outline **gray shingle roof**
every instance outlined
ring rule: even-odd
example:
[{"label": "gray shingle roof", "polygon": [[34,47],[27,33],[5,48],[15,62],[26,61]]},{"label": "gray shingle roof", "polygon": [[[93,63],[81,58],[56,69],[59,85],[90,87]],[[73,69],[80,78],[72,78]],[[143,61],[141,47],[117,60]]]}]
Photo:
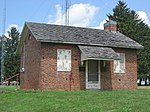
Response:
[{"label": "gray shingle roof", "polygon": [[111,48],[103,47],[88,46],[78,46],[82,53],[81,58],[81,60],[94,59],[109,60],[116,59],[116,60],[120,59],[116,52]]},{"label": "gray shingle roof", "polygon": [[143,46],[126,36],[120,33],[116,33],[108,31],[96,29],[85,28],[68,26],[58,25],[47,24],[39,23],[33,23],[30,22],[26,23],[27,26],[33,34],[37,40],[38,41],[43,42],[47,42],[64,43],[82,45],[92,45],[109,47],[113,47],[130,48],[139,49],[143,48]]}]

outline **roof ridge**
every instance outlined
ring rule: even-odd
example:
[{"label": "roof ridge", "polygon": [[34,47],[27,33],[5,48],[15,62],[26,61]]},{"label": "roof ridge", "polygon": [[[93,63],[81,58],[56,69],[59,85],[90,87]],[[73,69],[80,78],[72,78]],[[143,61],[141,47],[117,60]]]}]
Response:
[{"label": "roof ridge", "polygon": [[[51,24],[47,23],[43,23],[33,22],[24,22],[27,24],[31,24],[29,23],[34,24],[48,25],[59,26],[67,27],[74,28],[88,29],[97,30],[109,32],[111,31],[109,31],[102,29],[98,29],[91,27],[84,27],[78,26],[74,26],[68,25],[70,26],[64,25],[55,24],[49,23]],[[116,32],[111,32],[113,33],[118,33]]]}]

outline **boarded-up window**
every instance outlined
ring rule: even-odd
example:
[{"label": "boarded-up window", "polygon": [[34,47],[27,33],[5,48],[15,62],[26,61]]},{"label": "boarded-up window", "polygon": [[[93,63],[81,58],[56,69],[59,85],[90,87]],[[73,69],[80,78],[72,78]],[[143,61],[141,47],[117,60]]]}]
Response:
[{"label": "boarded-up window", "polygon": [[71,71],[71,50],[59,49],[57,49],[57,71]]},{"label": "boarded-up window", "polygon": [[125,73],[125,54],[123,53],[116,53],[120,56],[120,60],[114,60],[114,73]]}]

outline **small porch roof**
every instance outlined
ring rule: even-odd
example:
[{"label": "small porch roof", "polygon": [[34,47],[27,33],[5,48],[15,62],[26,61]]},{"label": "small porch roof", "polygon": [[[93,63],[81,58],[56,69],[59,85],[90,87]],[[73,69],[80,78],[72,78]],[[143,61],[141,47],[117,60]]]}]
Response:
[{"label": "small porch roof", "polygon": [[88,46],[78,46],[81,51],[81,58],[82,62],[84,60],[91,60],[89,59],[93,60],[91,59],[96,60],[118,60],[121,58],[119,56],[112,48],[104,47]]}]

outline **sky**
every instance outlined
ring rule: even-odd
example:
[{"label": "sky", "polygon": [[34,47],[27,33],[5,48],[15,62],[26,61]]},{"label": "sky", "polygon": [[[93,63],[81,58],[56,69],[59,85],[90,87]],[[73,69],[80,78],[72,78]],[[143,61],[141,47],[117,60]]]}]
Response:
[{"label": "sky", "polygon": [[[6,0],[6,16],[5,34],[9,31],[12,26],[16,27],[17,28],[19,32],[21,32],[25,22],[36,22],[40,23],[57,24],[64,24],[65,18],[65,0]],[[70,1],[69,14],[69,25],[72,26],[87,27],[92,28],[103,29],[103,23],[104,25],[106,18],[107,20],[107,14],[112,13],[112,9],[117,5],[118,0],[68,0]],[[150,0],[124,0],[130,9],[136,11],[139,16],[139,18],[143,19],[145,23],[147,23],[150,27]],[[5,0],[0,0],[0,35],[2,35],[4,27],[3,21],[4,17],[3,15],[4,6],[4,2]]]}]

